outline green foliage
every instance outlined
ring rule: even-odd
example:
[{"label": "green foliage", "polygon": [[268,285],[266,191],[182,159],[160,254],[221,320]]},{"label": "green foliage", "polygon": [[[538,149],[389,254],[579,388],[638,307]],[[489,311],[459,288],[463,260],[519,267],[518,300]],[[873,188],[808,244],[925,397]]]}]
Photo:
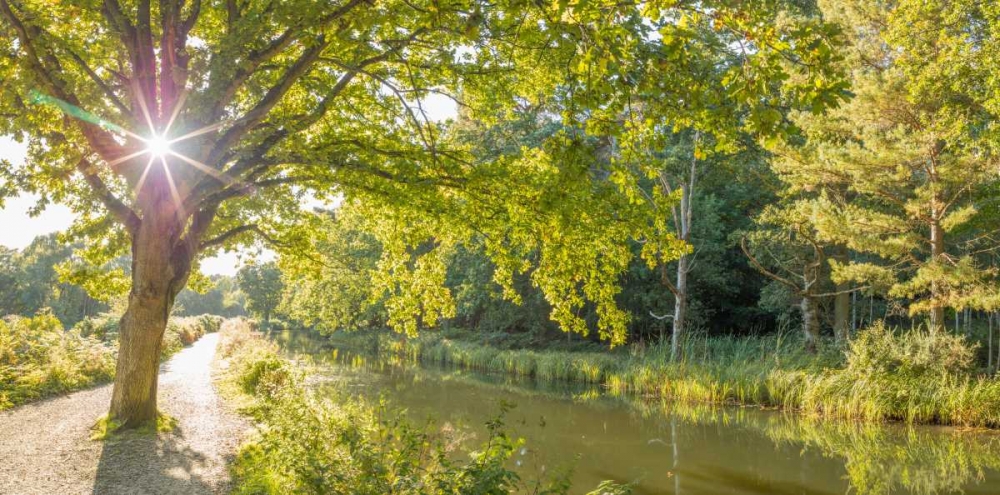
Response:
[{"label": "green foliage", "polygon": [[[62,324],[50,313],[41,313],[33,317],[9,316],[0,321],[0,410],[38,399],[68,392],[108,381],[114,377],[119,317],[107,314],[85,319],[69,330],[64,330]],[[168,325],[162,348],[161,360],[165,360],[206,333],[218,331],[222,322],[221,316],[203,315],[198,317],[171,319]]]},{"label": "green foliage", "polygon": [[[714,151],[733,151],[742,132],[779,139],[795,133],[779,109],[824,110],[844,99],[846,86],[838,67],[839,30],[797,3],[708,1],[692,5],[663,1],[634,4],[608,1],[537,3],[466,0],[451,3],[392,1],[371,8],[366,4],[244,2],[234,7],[221,4],[97,7],[87,2],[20,2],[0,11],[4,29],[0,35],[0,114],[14,116],[0,123],[0,132],[29,142],[27,164],[19,169],[2,168],[4,196],[25,190],[40,194],[39,210],[52,201],[67,204],[79,217],[69,236],[86,241],[63,278],[109,294],[125,293],[127,270],[111,263],[124,254],[163,246],[159,255],[183,287],[202,256],[264,240],[284,252],[301,254],[310,247],[315,217],[300,207],[304,194],[362,205],[382,250],[372,281],[381,296],[389,325],[408,333],[455,314],[451,293],[441,288],[447,275],[444,260],[461,244],[479,235],[505,295],[515,300],[514,279],[526,276],[543,294],[553,319],[565,330],[623,345],[631,315],[618,305],[621,278],[635,256],[629,242],[643,241],[645,258],[669,261],[688,249],[666,232],[661,217],[637,205],[632,185],[650,178],[645,170],[630,169],[663,138],[691,129],[714,133]],[[441,96],[459,101],[466,125],[429,119],[424,100]],[[160,167],[150,166],[149,136],[175,138]],[[508,129],[513,134],[478,142],[484,128]],[[525,109],[540,118],[536,125],[518,128]]]},{"label": "green foliage", "polygon": [[598,485],[594,490],[587,493],[587,495],[630,495],[632,492],[632,486],[629,484],[621,484],[606,480]]},{"label": "green foliage", "polygon": [[116,342],[118,339],[118,325],[120,320],[120,316],[110,313],[104,313],[99,315],[87,318],[79,322],[74,328],[84,337],[92,337],[105,342]]},{"label": "green foliage", "polygon": [[381,256],[381,245],[366,229],[366,220],[359,209],[347,204],[318,218],[313,240],[315,259],[306,259],[296,256],[285,256],[279,261],[286,288],[281,310],[292,318],[326,333],[341,329],[350,330],[385,326],[388,317],[382,300],[372,293],[372,277]]},{"label": "green foliage", "polygon": [[237,275],[237,282],[241,291],[246,297],[247,309],[263,318],[265,323],[269,321],[271,316],[281,301],[284,286],[279,269],[273,261],[265,264],[248,264],[241,268]]},{"label": "green foliage", "polygon": [[991,198],[975,193],[996,188],[996,134],[984,86],[979,46],[992,36],[982,30],[996,29],[996,18],[968,3],[883,2],[860,0],[848,2],[820,2],[827,18],[847,26],[844,67],[852,73],[853,100],[823,116],[803,112],[790,115],[802,130],[802,143],[776,147],[775,169],[786,185],[785,194],[807,200],[812,207],[811,221],[818,241],[846,246],[858,255],[832,264],[833,280],[871,286],[890,297],[907,301],[910,315],[926,313],[941,321],[943,308],[992,308],[996,302],[995,271],[990,267],[997,242],[991,225],[997,221]]},{"label": "green foliage", "polygon": [[[295,493],[380,494],[388,492],[406,494],[506,494],[526,487],[518,475],[506,468],[506,462],[522,443],[504,433],[503,414],[488,424],[489,437],[479,450],[466,453],[455,451],[444,430],[438,432],[430,424],[419,428],[406,420],[401,412],[390,409],[383,403],[372,405],[345,393],[339,397],[320,397],[304,386],[302,374],[277,353],[276,345],[249,331],[246,324],[231,320],[224,329],[219,351],[228,364],[224,370],[223,385],[242,394],[253,403],[248,408],[264,426],[254,438],[242,447],[232,467],[236,481],[235,494]],[[538,493],[554,495],[565,491],[544,489]]]},{"label": "green foliage", "polygon": [[218,315],[224,317],[234,317],[244,315],[245,295],[238,289],[235,277],[221,276],[213,276],[206,279],[206,286],[197,291],[191,288],[186,288],[177,295],[172,315],[179,316],[192,316],[204,314]]},{"label": "green foliage", "polygon": [[71,326],[88,316],[108,310],[107,304],[90,296],[83,285],[77,285],[61,277],[60,265],[70,262],[74,246],[65,244],[54,233],[36,238],[20,252],[0,247],[0,315],[15,314],[23,316],[31,316],[47,307],[66,326]]},{"label": "green foliage", "polygon": [[919,329],[907,332],[902,332],[889,328],[880,322],[870,327],[851,342],[847,354],[847,371],[857,376],[893,375],[905,379],[934,381],[953,376],[968,375],[972,370],[973,359],[976,347],[970,344],[965,337],[944,332],[936,332]]},{"label": "green foliage", "polygon": [[0,321],[0,410],[8,408],[25,402],[82,388],[109,380],[114,374],[115,349],[94,338],[83,336],[77,331],[65,331],[59,321],[49,313],[42,313],[34,317],[9,316]]},{"label": "green foliage", "polygon": [[963,337],[936,331],[915,330],[908,332],[895,331],[878,322],[857,337],[847,349],[847,365],[842,369],[831,370],[815,376],[803,377],[806,383],[801,400],[803,409],[818,411],[830,416],[874,420],[894,419],[915,423],[935,423],[995,427],[1000,424],[996,408],[1000,401],[1000,380],[974,375],[972,364],[975,348]]}]

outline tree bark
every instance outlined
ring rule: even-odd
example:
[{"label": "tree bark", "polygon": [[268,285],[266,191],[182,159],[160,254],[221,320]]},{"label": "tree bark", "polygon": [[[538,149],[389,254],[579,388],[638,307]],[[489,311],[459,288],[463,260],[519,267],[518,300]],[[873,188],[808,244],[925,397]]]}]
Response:
[{"label": "tree bark", "polygon": [[987,314],[988,318],[988,362],[987,371],[992,374],[993,368],[993,313],[991,312]]},{"label": "tree bark", "polygon": [[671,356],[674,361],[680,357],[680,341],[686,329],[686,319],[688,304],[688,289],[689,255],[684,255],[678,261],[674,312],[671,341]]},{"label": "tree bark", "polygon": [[815,299],[809,295],[803,295],[800,304],[800,308],[802,315],[802,328],[807,350],[814,352],[817,350],[819,341],[819,322]]},{"label": "tree bark", "polygon": [[[686,319],[689,299],[688,288],[688,275],[691,270],[691,255],[685,254],[678,261],[676,281],[674,285],[675,307],[671,340],[671,358],[674,362],[680,358],[680,341],[687,327]],[[686,183],[682,182],[679,212],[675,209],[673,213],[677,235],[679,239],[690,244],[692,235],[693,199],[697,175],[697,157],[696,150],[701,134],[696,130],[692,138],[692,154],[689,172]]]},{"label": "tree bark", "polygon": [[[935,219],[931,224],[930,236],[931,246],[931,260],[936,262],[944,253],[944,233],[939,221]],[[945,323],[944,308],[939,302],[934,302],[930,311],[930,327],[932,331],[942,330]],[[931,286],[931,297],[936,300],[939,296],[939,290],[937,282],[933,282]]]},{"label": "tree bark", "polygon": [[[850,284],[847,282],[835,285],[836,294],[834,298],[834,331],[835,341],[839,344],[845,343],[849,337],[852,323],[851,320],[851,301]],[[849,259],[845,248],[839,247],[834,257],[841,263],[846,263]]]},{"label": "tree bark", "polygon": [[126,428],[135,428],[155,421],[157,413],[157,384],[162,340],[175,296],[186,282],[189,271],[188,262],[178,262],[177,251],[173,249],[180,230],[172,200],[161,195],[148,203],[142,222],[132,237],[132,287],[128,300],[128,306],[120,322],[120,344],[109,416]]}]

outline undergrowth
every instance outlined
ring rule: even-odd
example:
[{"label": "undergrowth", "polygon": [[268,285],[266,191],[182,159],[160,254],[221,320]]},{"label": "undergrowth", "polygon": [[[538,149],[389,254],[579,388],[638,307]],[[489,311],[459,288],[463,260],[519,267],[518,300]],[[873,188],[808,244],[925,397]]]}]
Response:
[{"label": "undergrowth", "polygon": [[[0,320],[0,410],[35,400],[77,390],[112,380],[114,376],[118,342],[118,317],[103,315],[83,320],[71,329],[64,329],[58,319],[49,312],[42,312],[33,317],[9,316]],[[171,319],[166,330],[162,347],[161,359],[165,360],[205,334],[219,330],[222,318],[215,316],[202,316]]]}]

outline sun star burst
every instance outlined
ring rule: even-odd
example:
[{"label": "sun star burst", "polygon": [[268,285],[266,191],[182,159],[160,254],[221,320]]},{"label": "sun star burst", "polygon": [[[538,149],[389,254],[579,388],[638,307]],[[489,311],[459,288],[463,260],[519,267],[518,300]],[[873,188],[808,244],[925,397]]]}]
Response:
[{"label": "sun star burst", "polygon": [[154,156],[158,158],[162,158],[171,153],[170,145],[170,141],[163,136],[154,135],[146,141],[146,149]]}]

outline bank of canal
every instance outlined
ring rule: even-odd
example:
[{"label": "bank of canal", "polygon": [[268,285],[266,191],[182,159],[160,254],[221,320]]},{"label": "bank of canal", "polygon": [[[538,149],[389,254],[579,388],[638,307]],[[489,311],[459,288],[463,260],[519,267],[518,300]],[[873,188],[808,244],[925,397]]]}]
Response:
[{"label": "bank of canal", "polygon": [[433,419],[440,427],[452,430],[471,449],[485,437],[485,423],[496,416],[503,403],[516,406],[505,417],[510,430],[527,441],[515,457],[518,472],[527,479],[571,467],[574,487],[582,491],[607,479],[635,483],[636,494],[924,494],[962,492],[972,494],[1000,494],[1000,434],[992,431],[890,424],[859,424],[817,419],[754,408],[695,406],[608,396],[599,388],[536,382],[532,380],[470,372],[466,370],[396,364],[344,349],[332,349],[300,335],[274,336],[291,354],[308,355],[320,365],[314,376],[315,387],[344,387],[368,398],[384,397],[393,405],[406,409],[413,420]]}]

